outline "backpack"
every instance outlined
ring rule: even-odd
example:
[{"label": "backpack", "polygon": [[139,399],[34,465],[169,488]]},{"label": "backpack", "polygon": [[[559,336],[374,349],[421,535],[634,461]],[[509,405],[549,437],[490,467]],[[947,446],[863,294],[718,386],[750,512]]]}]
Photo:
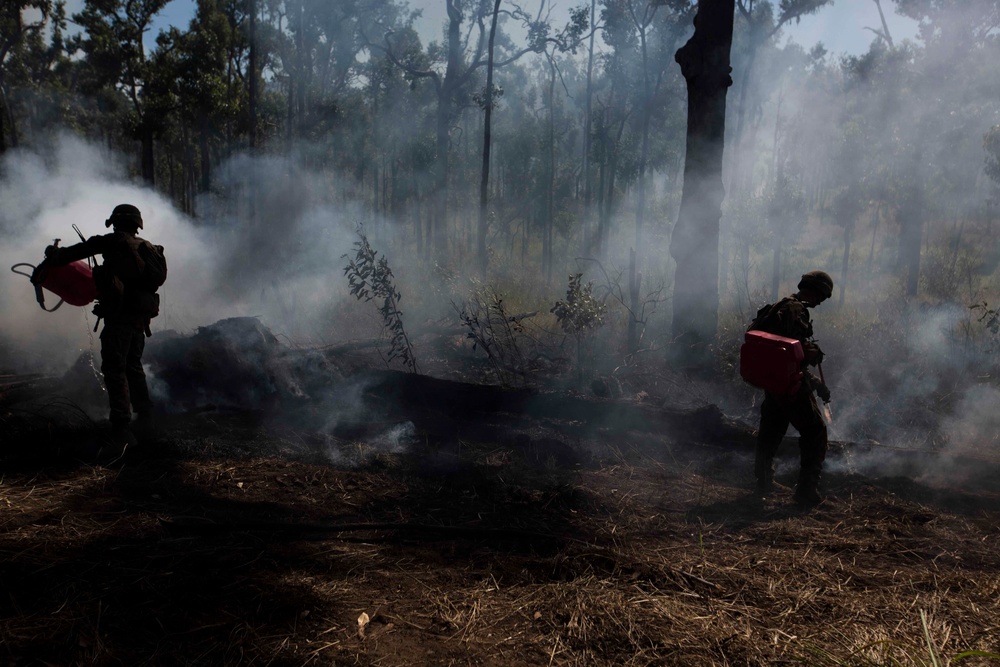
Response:
[{"label": "backpack", "polygon": [[796,394],[801,386],[803,375],[801,365],[804,358],[804,352],[800,341],[775,334],[769,331],[775,324],[774,320],[783,300],[773,304],[768,304],[759,309],[756,316],[748,326],[740,352],[740,375],[747,382],[753,386],[774,394],[788,396]]},{"label": "backpack", "polygon": [[747,331],[764,331],[770,333],[769,329],[774,325],[773,321],[779,306],[784,300],[783,299],[771,304],[766,304],[759,309],[756,315],[747,328]]},{"label": "backpack", "polygon": [[800,389],[804,375],[801,368],[804,352],[800,341],[757,330],[750,330],[745,335],[744,342],[740,350],[740,375],[748,384],[774,394],[788,396],[796,394]]},{"label": "backpack", "polygon": [[98,294],[98,302],[93,312],[100,317],[107,318],[123,313],[138,313],[150,318],[158,317],[160,297],[156,292],[166,281],[167,268],[162,246],[155,245],[142,239],[132,238],[124,240],[128,250],[118,250],[111,264],[106,263],[94,268],[93,275]]},{"label": "backpack", "polygon": [[146,240],[136,239],[136,243],[129,242],[129,245],[135,257],[139,280],[143,289],[150,292],[154,293],[164,284],[167,277],[167,267],[163,246],[153,244]]}]

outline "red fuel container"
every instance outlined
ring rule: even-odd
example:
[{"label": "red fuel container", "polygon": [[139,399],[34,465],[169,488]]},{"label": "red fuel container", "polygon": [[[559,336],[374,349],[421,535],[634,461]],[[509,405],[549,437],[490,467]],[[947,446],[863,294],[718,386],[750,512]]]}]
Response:
[{"label": "red fuel container", "polygon": [[751,385],[779,395],[792,395],[799,390],[803,376],[801,365],[804,358],[804,353],[800,341],[752,329],[745,334],[745,341],[740,350],[740,373],[742,378]]},{"label": "red fuel container", "polygon": [[51,267],[46,266],[41,278],[40,286],[54,293],[70,305],[79,306],[85,306],[93,302],[97,297],[97,289],[92,276],[92,270],[84,260],[78,260],[62,266]]}]

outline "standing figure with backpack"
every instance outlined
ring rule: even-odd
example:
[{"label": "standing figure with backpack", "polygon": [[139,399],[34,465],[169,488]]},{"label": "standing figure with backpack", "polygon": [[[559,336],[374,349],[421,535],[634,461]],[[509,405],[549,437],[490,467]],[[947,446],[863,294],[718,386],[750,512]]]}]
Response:
[{"label": "standing figure with backpack", "polygon": [[756,448],[754,470],[758,494],[766,495],[773,491],[774,483],[773,459],[790,424],[800,433],[800,471],[798,484],[795,490],[795,501],[802,507],[812,507],[822,502],[818,487],[828,444],[826,424],[814,396],[815,391],[825,402],[829,401],[830,393],[823,381],[808,371],[808,366],[818,366],[823,360],[823,353],[813,338],[813,329],[808,311],[832,296],[834,280],[824,271],[810,271],[802,276],[795,294],[761,308],[748,330],[756,330],[800,341],[804,357],[801,363],[802,381],[798,389],[789,395],[780,395],[766,391],[762,407]]},{"label": "standing figure with backpack", "polygon": [[140,210],[131,204],[122,204],[115,207],[104,226],[113,228],[111,233],[92,237],[80,243],[63,248],[49,245],[45,252],[45,264],[59,266],[88,257],[102,255],[104,263],[94,268],[93,275],[99,298],[93,313],[105,322],[101,335],[101,366],[110,406],[110,419],[115,445],[135,444],[130,426],[134,409],[138,427],[149,430],[152,406],[142,363],[146,335],[150,336],[150,320],[159,314],[159,296],[156,292],[166,279],[166,265],[162,246],[155,246],[137,235],[143,224]]}]

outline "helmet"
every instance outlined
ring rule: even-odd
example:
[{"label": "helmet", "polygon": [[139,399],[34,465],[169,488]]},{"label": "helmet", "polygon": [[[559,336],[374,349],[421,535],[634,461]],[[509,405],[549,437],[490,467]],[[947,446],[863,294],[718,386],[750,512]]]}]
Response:
[{"label": "helmet", "polygon": [[126,225],[135,224],[138,229],[143,229],[143,223],[141,214],[138,208],[130,204],[122,204],[115,207],[110,217],[106,220],[105,225],[107,227],[114,225]]},{"label": "helmet", "polygon": [[803,274],[798,285],[798,289],[811,289],[822,295],[825,299],[832,296],[834,283],[830,275],[823,271],[815,270]]}]

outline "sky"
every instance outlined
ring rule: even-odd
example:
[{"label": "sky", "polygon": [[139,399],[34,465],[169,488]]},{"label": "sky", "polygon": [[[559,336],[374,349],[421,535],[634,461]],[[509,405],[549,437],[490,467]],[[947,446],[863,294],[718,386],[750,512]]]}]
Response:
[{"label": "sky", "polygon": [[[867,51],[874,35],[867,27],[880,29],[881,23],[874,0],[834,0],[833,4],[824,8],[814,15],[803,18],[798,25],[789,26],[785,33],[788,38],[809,49],[821,40],[831,54],[859,55]],[[440,39],[441,29],[446,17],[443,0],[411,0],[410,6],[415,9],[422,9],[424,14],[418,25],[418,30],[429,38]],[[910,18],[895,15],[892,0],[883,0],[882,4],[891,35],[896,42],[916,36],[918,24]],[[586,4],[585,0],[554,0],[550,3],[554,16],[567,16],[570,8]],[[537,6],[537,0],[521,3],[526,7]]]},{"label": "sky", "polygon": [[[808,48],[821,41],[832,55],[857,55],[866,52],[874,36],[868,28],[879,28],[881,23],[874,0],[835,0],[832,6],[825,7],[816,14],[802,19],[799,24],[787,27],[786,37]],[[418,29],[427,41],[439,39],[446,15],[444,0],[410,0],[410,8],[422,10],[423,16],[418,22]],[[172,0],[156,19],[153,30],[148,36],[150,48],[158,31],[174,24],[185,28],[193,15],[195,4],[194,0]],[[895,14],[892,0],[884,0],[883,5],[890,31],[895,41],[915,37],[918,25],[913,20]],[[553,0],[553,16],[567,15],[570,8],[579,5],[584,0]],[[82,8],[84,0],[69,0],[67,7],[70,15]],[[529,0],[524,5],[529,8],[536,3]]]}]

